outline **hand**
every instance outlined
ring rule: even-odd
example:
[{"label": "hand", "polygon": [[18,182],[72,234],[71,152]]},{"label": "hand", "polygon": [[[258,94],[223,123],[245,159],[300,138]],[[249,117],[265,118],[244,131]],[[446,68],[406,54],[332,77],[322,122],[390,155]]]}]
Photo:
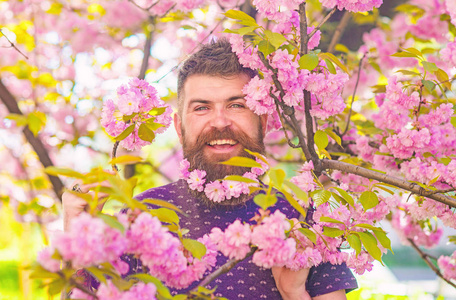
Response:
[{"label": "hand", "polygon": [[[64,231],[67,231],[70,227],[71,221],[75,218],[79,216],[82,212],[88,210],[88,203],[81,197],[76,194],[65,191],[62,196],[63,217],[64,225]],[[77,192],[84,193],[88,193],[93,194],[94,192],[89,190],[97,186],[109,186],[109,182],[106,181],[101,183],[82,184],[82,180],[78,180],[74,182],[73,187],[77,185],[78,189]],[[101,199],[105,198],[109,195],[101,193],[98,193],[98,198]],[[105,201],[103,201],[99,204],[98,209],[100,210],[103,208]]]},{"label": "hand", "polygon": [[307,300],[311,299],[310,295],[306,292],[306,281],[309,273],[309,269],[302,269],[298,271],[294,271],[285,267],[272,267],[272,272],[277,287],[281,295],[284,300]]}]

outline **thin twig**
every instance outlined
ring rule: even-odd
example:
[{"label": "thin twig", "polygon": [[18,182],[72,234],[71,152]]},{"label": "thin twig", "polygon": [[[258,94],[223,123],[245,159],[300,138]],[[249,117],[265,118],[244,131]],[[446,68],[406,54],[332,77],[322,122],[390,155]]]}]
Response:
[{"label": "thin twig", "polygon": [[308,39],[310,40],[316,32],[320,29],[323,24],[327,22],[330,17],[334,14],[337,9],[335,6],[325,17],[318,25],[319,26],[315,27],[313,31],[308,35]]},{"label": "thin twig", "polygon": [[3,33],[2,29],[0,29],[0,32],[6,39],[10,44],[10,46],[20,53],[23,56],[28,60],[29,58],[22,52],[18,49],[14,43],[12,43],[10,39]]},{"label": "thin twig", "polygon": [[343,16],[336,29],[330,43],[328,47],[327,52],[332,53],[334,50],[336,45],[339,41],[341,38],[343,33],[349,22],[351,18],[351,14],[349,11],[345,11]]},{"label": "thin twig", "polygon": [[227,273],[229,271],[238,263],[248,258],[253,255],[257,248],[253,248],[250,252],[246,254],[246,256],[242,259],[236,260],[238,259],[233,259],[229,261],[216,270],[212,273],[205,277],[195,288],[190,291],[190,293],[195,292],[197,291],[198,287],[202,286],[202,288],[206,286],[216,278],[223,274]]},{"label": "thin twig", "polygon": [[341,135],[341,138],[346,134],[349,128],[350,120],[353,108],[353,105],[356,93],[360,78],[362,63],[366,55],[365,53],[360,60],[359,62],[357,78],[353,93],[351,101],[349,113],[347,119],[346,126],[344,131]]},{"label": "thin twig", "polygon": [[[116,158],[117,150],[118,147],[120,142],[118,141],[117,140],[113,146],[112,155],[112,159],[115,159]],[[116,172],[119,171],[119,170],[116,164],[112,164],[112,170]]]},{"label": "thin twig", "polygon": [[418,253],[425,262],[435,273],[435,274],[446,282],[453,287],[456,288],[456,284],[445,278],[438,268],[432,263],[429,259],[430,256],[422,251],[414,242],[413,240],[409,239],[408,240],[412,246]]}]

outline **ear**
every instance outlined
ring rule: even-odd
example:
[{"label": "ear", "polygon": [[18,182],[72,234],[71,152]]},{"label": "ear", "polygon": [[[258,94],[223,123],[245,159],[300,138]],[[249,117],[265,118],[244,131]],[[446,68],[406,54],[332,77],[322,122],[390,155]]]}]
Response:
[{"label": "ear", "polygon": [[174,116],[174,126],[179,138],[180,143],[182,144],[182,126],[181,128],[182,123],[181,118],[178,114],[179,113],[175,113]]},{"label": "ear", "polygon": [[264,115],[260,115],[260,122],[262,126],[263,136],[263,138],[266,134],[267,126],[268,117],[268,114],[262,114]]}]

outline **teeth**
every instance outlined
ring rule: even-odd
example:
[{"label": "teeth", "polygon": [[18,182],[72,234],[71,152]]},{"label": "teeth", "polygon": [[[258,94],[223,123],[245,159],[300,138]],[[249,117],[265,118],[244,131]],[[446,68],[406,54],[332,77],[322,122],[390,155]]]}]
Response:
[{"label": "teeth", "polygon": [[237,142],[233,140],[229,139],[223,139],[221,140],[214,140],[209,142],[209,145],[213,146],[216,145],[227,145],[225,144],[231,145],[235,145]]}]

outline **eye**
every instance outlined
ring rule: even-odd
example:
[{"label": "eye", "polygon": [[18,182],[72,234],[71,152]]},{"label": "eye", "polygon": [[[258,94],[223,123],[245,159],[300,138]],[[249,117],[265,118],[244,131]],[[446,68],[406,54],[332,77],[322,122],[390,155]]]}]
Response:
[{"label": "eye", "polygon": [[203,111],[208,109],[208,107],[204,106],[199,106],[194,109],[196,111]]},{"label": "eye", "polygon": [[233,103],[233,104],[229,106],[232,108],[245,108],[245,105],[240,103]]}]

